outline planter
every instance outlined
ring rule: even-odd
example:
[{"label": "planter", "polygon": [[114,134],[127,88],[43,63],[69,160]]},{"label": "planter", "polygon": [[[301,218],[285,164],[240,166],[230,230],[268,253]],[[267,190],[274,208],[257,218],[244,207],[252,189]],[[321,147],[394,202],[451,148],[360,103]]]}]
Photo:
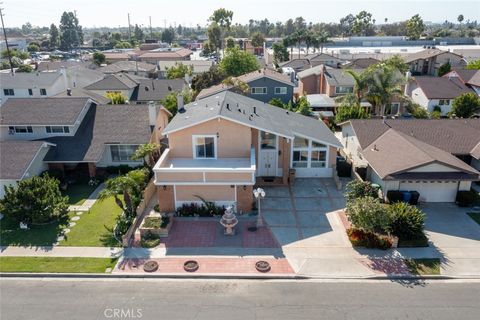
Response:
[{"label": "planter", "polygon": [[143,270],[146,272],[154,272],[158,270],[158,263],[156,261],[150,260],[151,261],[147,261],[143,266]]},{"label": "planter", "polygon": [[145,217],[145,218],[142,222],[139,228],[141,238],[143,239],[146,234],[154,235],[155,236],[160,238],[163,237],[168,237],[170,229],[171,229],[173,222],[173,216],[169,215],[169,221],[168,225],[164,228],[149,228],[144,226],[145,224],[145,219],[149,217],[160,217],[162,216],[158,213],[152,213]]},{"label": "planter", "polygon": [[198,270],[199,269],[199,265],[197,261],[191,260],[185,262],[183,267],[186,272],[194,272]]},{"label": "planter", "polygon": [[271,268],[270,264],[266,261],[257,261],[255,265],[256,270],[263,273],[269,272],[271,269]]}]

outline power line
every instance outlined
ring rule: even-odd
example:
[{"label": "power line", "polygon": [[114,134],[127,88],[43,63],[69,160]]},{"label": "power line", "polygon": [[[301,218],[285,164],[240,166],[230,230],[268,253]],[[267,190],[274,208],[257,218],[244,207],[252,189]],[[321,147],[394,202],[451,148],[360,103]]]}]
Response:
[{"label": "power line", "polygon": [[[2,8],[0,8],[0,15],[5,41],[8,57],[10,65],[11,72],[12,76],[14,73],[12,59],[7,37],[6,31],[4,25],[3,14],[2,10],[4,9]],[[0,2],[0,4],[3,4],[3,2]]]}]

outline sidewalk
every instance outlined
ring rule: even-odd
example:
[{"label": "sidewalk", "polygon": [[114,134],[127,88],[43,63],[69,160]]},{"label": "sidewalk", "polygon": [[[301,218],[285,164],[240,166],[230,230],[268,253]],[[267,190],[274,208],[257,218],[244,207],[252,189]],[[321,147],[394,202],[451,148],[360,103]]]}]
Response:
[{"label": "sidewalk", "polygon": [[88,197],[81,205],[73,205],[69,206],[68,210],[71,211],[80,211],[84,212],[85,211],[89,211],[93,205],[94,205],[98,198],[99,193],[103,190],[105,186],[104,183],[102,183],[98,185],[98,186]]},{"label": "sidewalk", "polygon": [[123,248],[95,247],[71,247],[53,246],[31,247],[21,247],[10,246],[6,247],[0,247],[0,257],[12,256],[21,257],[19,256],[38,257],[79,257],[102,258],[115,258],[121,256],[123,253]]}]

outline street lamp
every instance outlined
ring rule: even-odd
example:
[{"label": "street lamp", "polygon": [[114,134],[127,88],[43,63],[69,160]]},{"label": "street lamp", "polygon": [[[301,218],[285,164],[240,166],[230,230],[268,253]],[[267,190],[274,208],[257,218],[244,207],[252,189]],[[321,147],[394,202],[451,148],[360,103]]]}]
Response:
[{"label": "street lamp", "polygon": [[261,188],[256,188],[258,189],[254,189],[253,192],[254,195],[257,200],[258,205],[258,210],[256,227],[258,228],[263,227],[263,221],[261,215],[260,199],[265,197],[265,191]]}]

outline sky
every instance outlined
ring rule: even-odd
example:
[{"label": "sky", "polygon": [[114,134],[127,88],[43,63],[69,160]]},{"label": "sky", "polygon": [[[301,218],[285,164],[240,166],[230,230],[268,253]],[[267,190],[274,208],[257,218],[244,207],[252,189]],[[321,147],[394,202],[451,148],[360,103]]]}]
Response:
[{"label": "sky", "polygon": [[234,11],[233,23],[247,24],[249,19],[260,20],[266,18],[273,22],[282,21],[302,15],[307,21],[318,22],[338,22],[343,17],[350,13],[355,14],[362,10],[370,12],[379,24],[387,17],[389,22],[406,20],[415,14],[420,14],[425,21],[442,22],[446,20],[455,21],[459,14],[463,14],[466,20],[480,20],[480,1],[462,0],[378,0],[374,1],[348,0],[186,0],[45,0],[3,0],[5,27],[19,27],[27,21],[36,26],[47,26],[53,23],[58,24],[63,11],[76,11],[80,24],[86,27],[110,26],[108,27],[128,26],[127,14],[130,13],[131,24],[136,24],[148,26],[150,15],[153,27],[174,26],[180,24],[187,26],[206,25],[208,18],[215,9],[222,7]]}]

